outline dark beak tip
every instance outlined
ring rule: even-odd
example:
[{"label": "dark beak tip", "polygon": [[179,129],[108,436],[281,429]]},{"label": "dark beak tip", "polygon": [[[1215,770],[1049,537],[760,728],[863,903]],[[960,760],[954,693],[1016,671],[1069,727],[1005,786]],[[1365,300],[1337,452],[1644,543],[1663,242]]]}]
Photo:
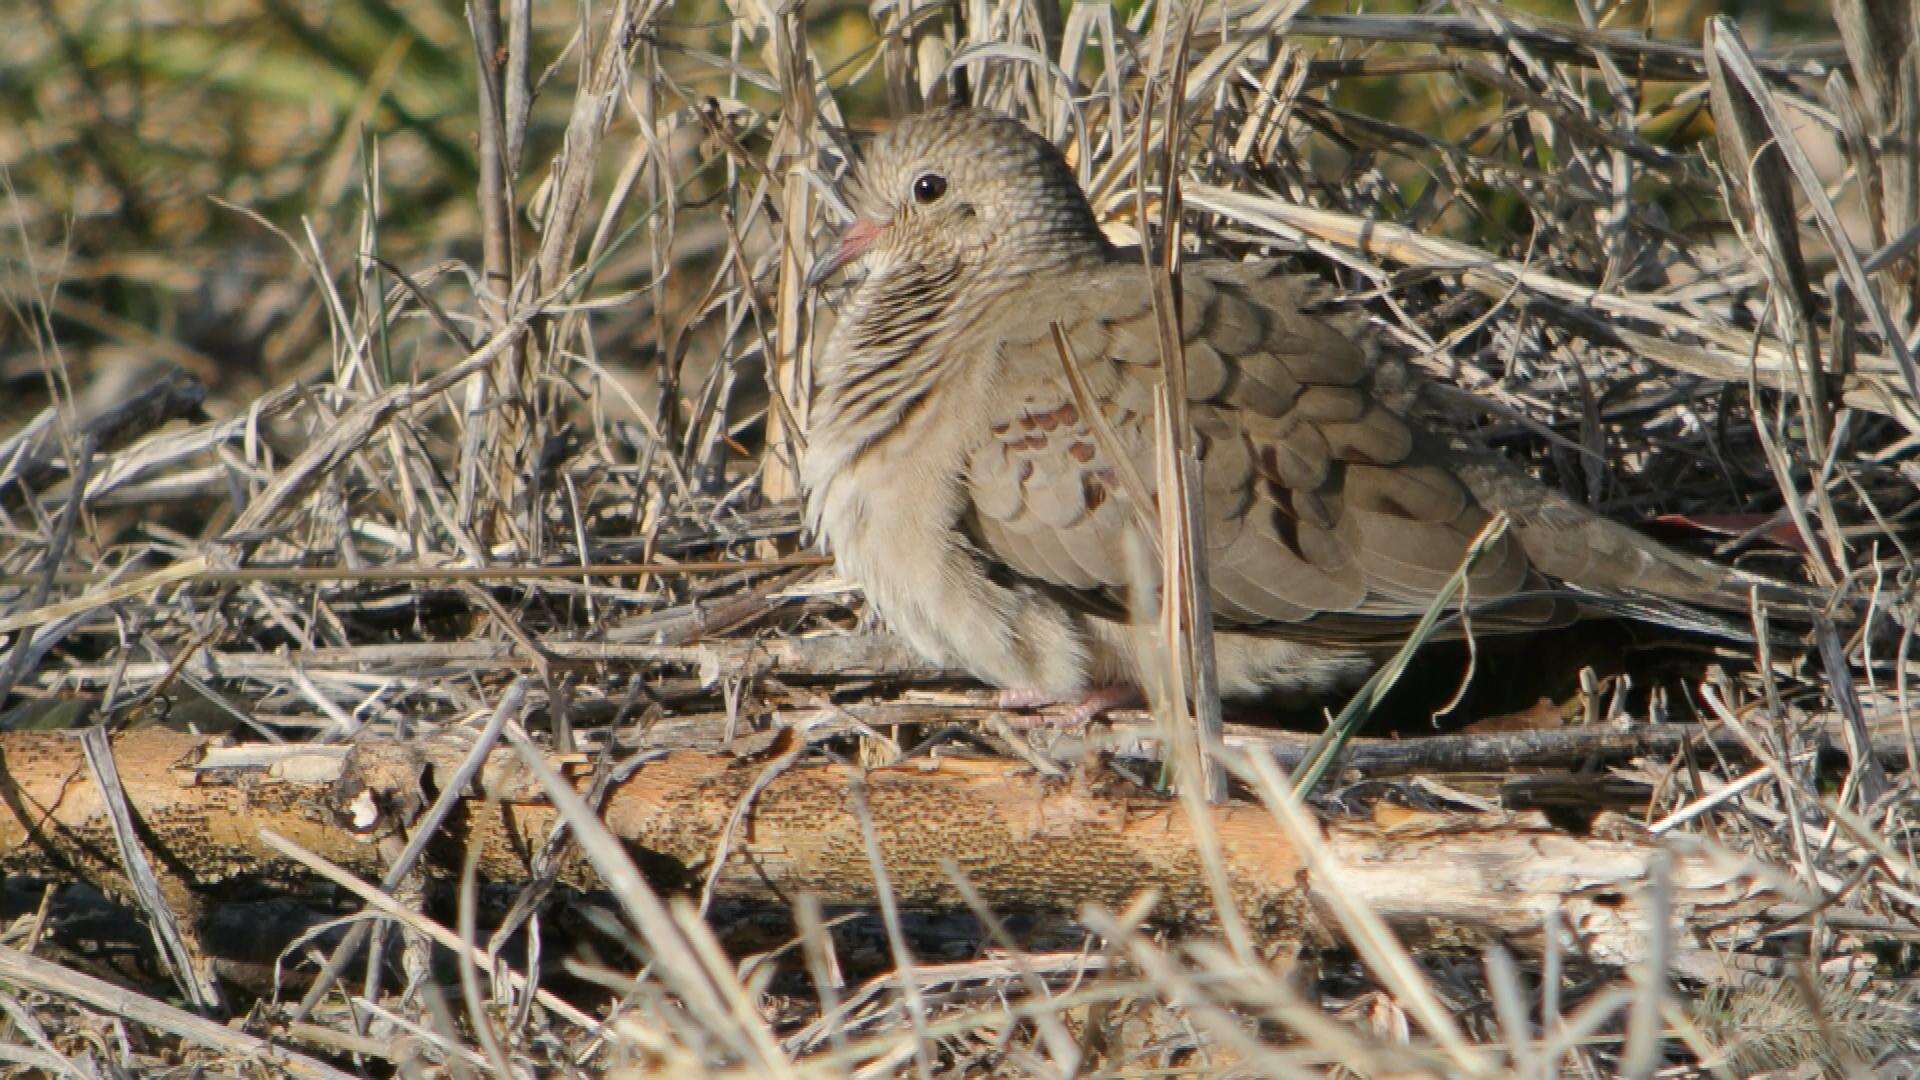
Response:
[{"label": "dark beak tip", "polygon": [[828,251],[815,259],[804,280],[804,287],[810,291],[816,290],[836,273],[865,254],[879,236],[882,227],[871,222],[856,220],[845,228]]},{"label": "dark beak tip", "polygon": [[834,253],[830,252],[816,257],[803,280],[803,286],[806,291],[817,291],[839,268],[839,262]]}]

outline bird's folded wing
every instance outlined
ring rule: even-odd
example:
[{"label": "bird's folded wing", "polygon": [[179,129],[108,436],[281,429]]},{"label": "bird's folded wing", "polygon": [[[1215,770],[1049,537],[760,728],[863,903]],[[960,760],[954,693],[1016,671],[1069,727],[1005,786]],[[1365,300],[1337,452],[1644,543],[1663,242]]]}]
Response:
[{"label": "bird's folded wing", "polygon": [[[1422,438],[1371,393],[1372,365],[1361,349],[1326,322],[1300,313],[1301,285],[1256,267],[1199,262],[1183,274],[1185,359],[1195,448],[1200,459],[1214,608],[1222,622],[1257,628],[1320,623],[1336,637],[1359,638],[1419,615],[1456,569],[1490,514],[1438,456],[1437,442]],[[1115,460],[1075,400],[1050,329],[1058,323],[1121,452],[1152,489],[1152,392],[1161,375],[1155,322],[1145,275],[1138,267],[1117,265],[1070,276],[1054,287],[1012,300],[1026,309],[1003,320],[995,345],[1004,368],[1004,399],[990,410],[991,437],[970,456],[968,527],[983,557],[1037,582],[1110,605],[1127,583],[1126,532],[1135,526]],[[1520,594],[1539,584],[1518,541],[1509,535],[1481,558],[1469,582],[1475,606]],[[1520,621],[1551,617],[1538,607]]]}]

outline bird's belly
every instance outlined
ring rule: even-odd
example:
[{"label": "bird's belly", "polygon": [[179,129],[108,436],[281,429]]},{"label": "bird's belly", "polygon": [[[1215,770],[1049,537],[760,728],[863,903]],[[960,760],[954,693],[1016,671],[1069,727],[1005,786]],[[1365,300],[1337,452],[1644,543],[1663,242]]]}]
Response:
[{"label": "bird's belly", "polygon": [[1082,626],[1054,603],[1025,589],[1011,589],[995,584],[955,526],[962,497],[957,470],[933,476],[904,462],[863,461],[843,469],[820,490],[819,522],[842,574],[859,584],[883,619],[924,657],[1003,688],[1036,691],[1065,698],[1082,693],[1089,682],[1088,644]]},{"label": "bird's belly", "polygon": [[922,654],[943,664],[965,666],[964,660],[946,639],[930,610],[929,593],[938,591],[941,565],[954,541],[950,505],[954,497],[932,478],[922,478],[911,463],[877,460],[870,453],[847,463],[818,490],[820,527],[842,575],[859,584],[874,608]]}]

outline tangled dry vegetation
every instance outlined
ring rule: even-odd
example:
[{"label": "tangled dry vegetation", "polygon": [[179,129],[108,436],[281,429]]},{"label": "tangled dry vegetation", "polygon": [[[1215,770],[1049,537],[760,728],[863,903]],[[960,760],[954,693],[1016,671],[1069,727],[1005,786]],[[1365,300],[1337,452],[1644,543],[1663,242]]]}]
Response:
[{"label": "tangled dry vegetation", "polygon": [[[8,875],[0,947],[0,1062],[16,1073],[597,1074],[614,1069],[826,1074],[1853,1073],[1914,1062],[1916,756],[1907,678],[1920,283],[1920,8],[1841,0],[1779,48],[1725,17],[1580,0],[1554,23],[1489,0],[1456,0],[1411,14],[1330,13],[1281,0],[1119,9],[1097,3],[552,5],[478,0],[465,25],[442,4],[207,4],[131,26],[127,7],[40,4],[0,49],[6,227],[0,360],[13,402],[0,455],[0,865]],[[1649,630],[1446,649],[1343,714],[1366,735],[1334,749],[1311,737],[1329,718],[1127,714],[1081,738],[1009,721],[982,691],[906,655],[807,545],[792,484],[823,309],[801,288],[856,131],[955,96],[1017,115],[1064,145],[1114,236],[1227,257],[1283,257],[1340,288],[1397,353],[1436,376],[1435,413],[1602,512],[1827,597],[1822,613],[1753,611],[1754,644]],[[1197,745],[1227,785],[1211,802],[1205,774],[1159,759]],[[1288,779],[1325,770],[1303,803]]]}]

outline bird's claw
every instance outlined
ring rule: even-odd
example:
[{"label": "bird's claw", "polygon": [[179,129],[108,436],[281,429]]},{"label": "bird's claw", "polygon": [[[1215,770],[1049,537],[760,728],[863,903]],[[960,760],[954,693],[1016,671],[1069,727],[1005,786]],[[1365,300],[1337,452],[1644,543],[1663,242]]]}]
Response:
[{"label": "bird's claw", "polygon": [[1004,690],[996,697],[996,707],[1003,709],[1040,709],[1061,705],[1070,706],[1065,714],[1037,715],[1009,719],[1010,725],[1019,728],[1030,729],[1042,726],[1054,726],[1077,732],[1085,729],[1095,720],[1111,710],[1138,705],[1142,696],[1137,688],[1123,685],[1108,685],[1093,688],[1076,700],[1032,689]]}]

